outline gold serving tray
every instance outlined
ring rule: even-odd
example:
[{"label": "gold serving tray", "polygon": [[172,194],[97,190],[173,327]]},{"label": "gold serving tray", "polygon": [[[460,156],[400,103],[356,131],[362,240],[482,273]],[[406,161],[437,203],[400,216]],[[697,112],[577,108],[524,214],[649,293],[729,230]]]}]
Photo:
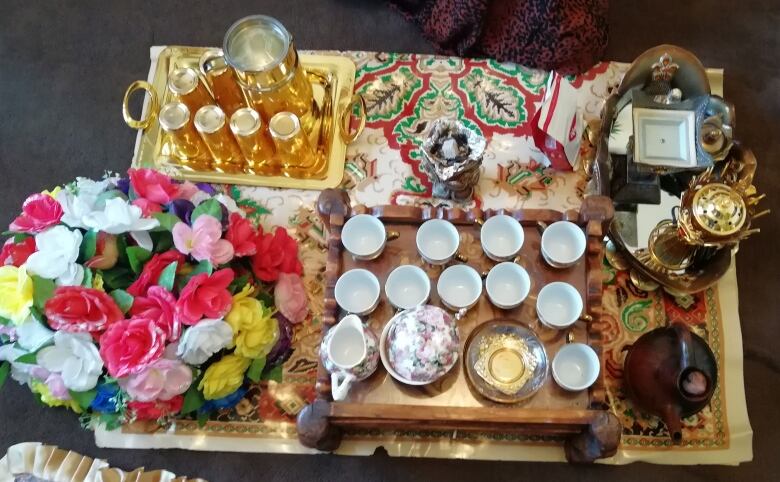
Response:
[{"label": "gold serving tray", "polygon": [[[308,125],[304,119],[304,124],[320,158],[309,178],[303,179],[280,176],[263,176],[248,174],[231,174],[212,171],[194,171],[181,167],[170,161],[168,141],[155,115],[150,124],[141,134],[132,163],[132,167],[145,167],[158,169],[176,178],[194,181],[285,188],[320,190],[339,186],[343,177],[348,137],[342,131],[341,119],[347,112],[351,112],[356,69],[352,60],[342,56],[300,54],[300,58],[312,84],[317,109],[316,118]],[[173,100],[173,95],[166,87],[168,73],[176,68],[187,67],[198,69],[198,60],[207,47],[167,46],[159,55],[155,71],[150,82],[159,97],[159,106]],[[143,115],[147,117],[153,103],[147,93]]]}]

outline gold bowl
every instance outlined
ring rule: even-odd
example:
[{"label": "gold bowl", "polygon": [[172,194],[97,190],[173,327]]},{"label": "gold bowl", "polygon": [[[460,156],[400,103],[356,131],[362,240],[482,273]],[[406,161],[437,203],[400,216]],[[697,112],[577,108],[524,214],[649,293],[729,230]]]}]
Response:
[{"label": "gold bowl", "polygon": [[547,357],[542,343],[531,329],[516,321],[505,319],[497,319],[483,324],[474,330],[466,343],[464,361],[467,378],[474,389],[485,398],[501,403],[517,403],[530,397],[542,386],[547,377]]}]

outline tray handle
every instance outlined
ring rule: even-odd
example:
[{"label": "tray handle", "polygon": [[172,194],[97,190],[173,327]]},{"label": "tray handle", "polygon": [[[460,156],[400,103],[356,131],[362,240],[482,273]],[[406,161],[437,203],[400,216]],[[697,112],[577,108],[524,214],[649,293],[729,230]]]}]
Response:
[{"label": "tray handle", "polygon": [[[131,83],[124,95],[122,109],[123,118],[128,126],[134,129],[143,130],[147,129],[156,120],[159,109],[159,101],[158,96],[153,86],[149,82],[139,80]],[[132,94],[140,90],[144,90],[149,93],[150,98],[147,116],[141,119],[134,119],[131,114],[129,108],[129,100]]]},{"label": "tray handle", "polygon": [[[359,137],[365,127],[367,114],[365,100],[361,94],[355,93],[352,97],[349,104],[342,114],[340,120],[340,134],[342,139],[346,144],[350,144]],[[355,106],[359,106],[357,117],[359,121],[357,128],[353,131],[350,130],[352,116]]]}]

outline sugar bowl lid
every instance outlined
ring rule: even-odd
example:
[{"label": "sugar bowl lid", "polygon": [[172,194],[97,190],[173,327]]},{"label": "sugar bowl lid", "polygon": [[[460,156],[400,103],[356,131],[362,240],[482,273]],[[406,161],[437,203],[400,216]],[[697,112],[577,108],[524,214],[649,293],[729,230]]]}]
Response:
[{"label": "sugar bowl lid", "polygon": [[457,363],[460,345],[457,325],[455,319],[444,309],[430,305],[422,305],[399,313],[386,324],[380,343],[380,352],[383,363],[391,376],[404,383],[415,385],[429,384],[443,376]]}]

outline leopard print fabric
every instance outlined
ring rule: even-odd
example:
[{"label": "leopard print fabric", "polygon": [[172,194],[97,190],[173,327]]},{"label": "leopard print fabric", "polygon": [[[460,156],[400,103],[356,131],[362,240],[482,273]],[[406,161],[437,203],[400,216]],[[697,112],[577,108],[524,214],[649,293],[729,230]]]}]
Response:
[{"label": "leopard print fabric", "polygon": [[442,53],[467,57],[484,56],[503,61],[512,61],[526,66],[558,71],[566,75],[585,71],[600,60],[606,47],[608,36],[608,0],[390,0],[391,4],[407,18],[418,25],[427,39],[436,44]]}]

